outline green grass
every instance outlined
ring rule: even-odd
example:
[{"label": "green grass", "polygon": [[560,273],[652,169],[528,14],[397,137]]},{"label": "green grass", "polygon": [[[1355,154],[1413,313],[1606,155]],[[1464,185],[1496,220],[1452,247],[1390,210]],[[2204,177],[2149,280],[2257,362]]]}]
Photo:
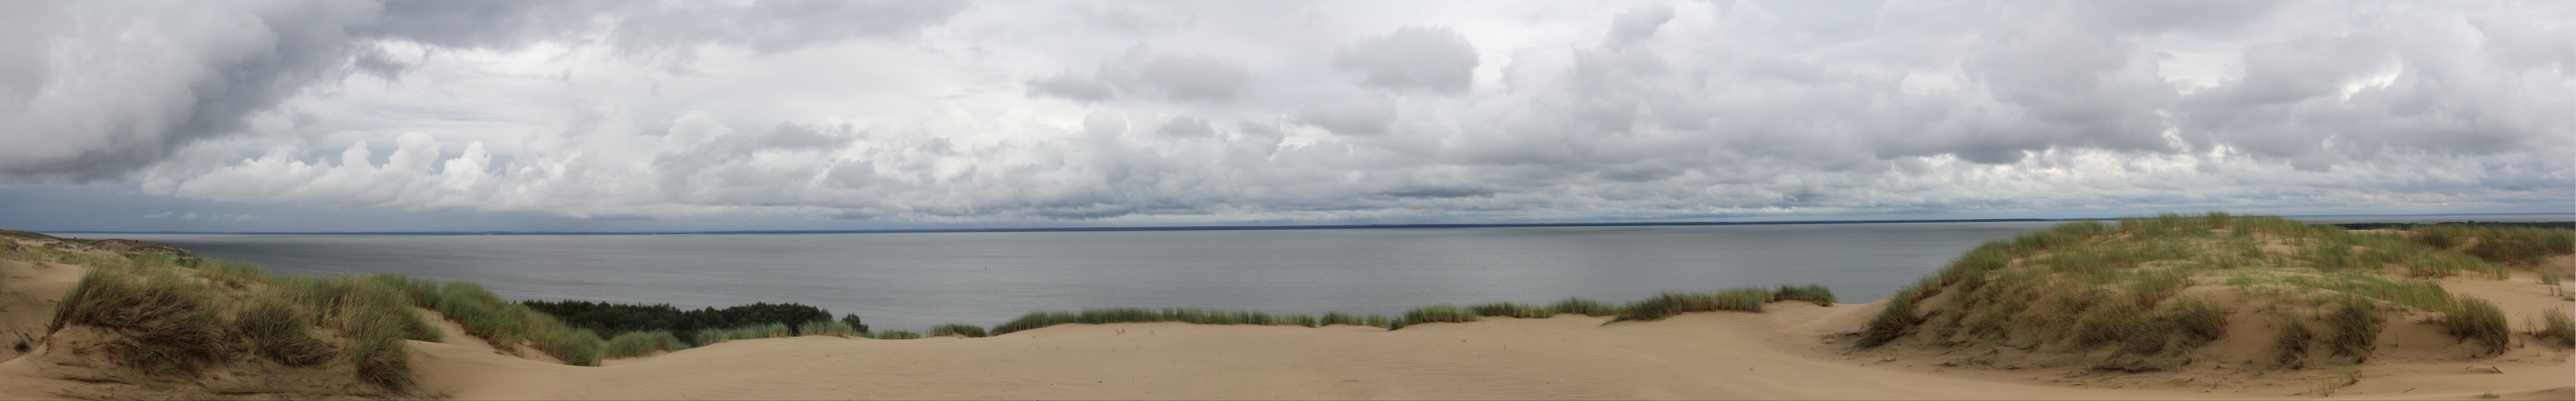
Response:
[{"label": "green grass", "polygon": [[2571,319],[2565,310],[2553,307],[2544,311],[2541,320],[2530,334],[2536,339],[2555,339],[2554,343],[2564,346],[2576,346],[2576,319]]},{"label": "green grass", "polygon": [[862,337],[865,333],[845,321],[817,321],[799,325],[797,331],[805,335],[825,335],[846,338]]},{"label": "green grass", "polygon": [[1713,292],[1691,293],[1666,292],[1626,305],[1614,321],[1650,321],[1690,312],[1727,311],[1761,312],[1763,304],[1771,299],[1773,292],[1760,288],[1738,288]]},{"label": "green grass", "polygon": [[1509,302],[1495,302],[1470,306],[1467,309],[1479,317],[1545,318],[1556,314],[1542,306],[1524,304]]},{"label": "green grass", "polygon": [[951,335],[970,338],[982,337],[986,337],[987,333],[985,329],[979,326],[969,324],[955,323],[933,326],[930,331],[930,336],[949,336]]},{"label": "green grass", "polygon": [[894,330],[874,332],[873,339],[888,340],[917,339],[923,337],[918,332]]},{"label": "green grass", "polygon": [[1544,306],[1552,314],[1575,314],[1594,317],[1613,316],[1617,315],[1622,311],[1619,307],[1603,302],[1587,299],[1570,297]]},{"label": "green grass", "polygon": [[1447,322],[1451,323],[1477,321],[1479,316],[1470,310],[1449,304],[1438,304],[1429,306],[1417,307],[1404,313],[1397,322],[1390,327],[1390,330],[1425,323],[1438,323]]},{"label": "green grass", "polygon": [[2356,363],[2366,361],[2373,349],[2377,338],[2389,313],[2374,301],[2361,297],[2342,297],[2333,303],[2335,308],[2326,315],[2326,331],[2323,336],[2334,355],[2351,358]]},{"label": "green grass", "polygon": [[697,339],[697,346],[706,346],[731,340],[729,330],[722,328],[702,328],[693,333],[692,338]]},{"label": "green grass", "polygon": [[2436,248],[2447,249],[2473,242],[2464,252],[2487,262],[2525,266],[2536,265],[2547,257],[2560,254],[2576,253],[2576,231],[2554,228],[2496,226],[2453,224],[2414,227],[2410,231],[2418,233],[2413,240]]},{"label": "green grass", "polygon": [[1795,300],[1812,302],[1820,306],[1831,306],[1838,301],[1830,290],[1818,284],[1810,284],[1802,286],[1794,286],[1784,285],[1780,287],[1771,294],[1769,301],[1774,302]]},{"label": "green grass", "polygon": [[2309,346],[2314,341],[2315,333],[2308,328],[2304,320],[2293,316],[2284,316],[2279,325],[2278,332],[2275,337],[2275,363],[2281,366],[2295,368],[2303,367],[2307,359]]},{"label": "green grass", "polygon": [[314,314],[301,310],[302,306],[281,297],[252,297],[238,314],[239,319],[233,326],[236,335],[249,341],[249,350],[261,357],[289,366],[311,366],[328,360],[336,355],[329,342],[312,334]]},{"label": "green grass", "polygon": [[2473,342],[2483,347],[2480,354],[2491,354],[2504,351],[2510,341],[2510,330],[2504,314],[2497,306],[2485,300],[2473,297],[2462,296],[2457,298],[2454,304],[2443,309],[2442,314],[2427,321],[2440,327],[2445,333],[2461,340]]},{"label": "green grass", "polygon": [[649,332],[630,332],[609,339],[601,350],[605,358],[622,358],[644,356],[659,351],[676,351],[691,348],[690,346],[668,331],[651,331]]},{"label": "green grass", "polygon": [[733,340],[743,340],[790,337],[793,332],[787,325],[776,323],[767,323],[733,328],[726,330],[726,338]]},{"label": "green grass", "polygon": [[127,337],[108,347],[128,365],[169,372],[191,372],[228,354],[223,317],[214,307],[213,295],[201,284],[166,269],[142,269],[101,266],[88,271],[60,300],[48,325],[48,332],[60,331],[72,325],[89,325],[115,331]]}]

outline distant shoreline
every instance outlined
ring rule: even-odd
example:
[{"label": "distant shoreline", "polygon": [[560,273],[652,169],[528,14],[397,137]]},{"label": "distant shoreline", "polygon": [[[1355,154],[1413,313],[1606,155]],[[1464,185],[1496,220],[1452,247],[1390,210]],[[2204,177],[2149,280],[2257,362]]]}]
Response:
[{"label": "distant shoreline", "polygon": [[[431,231],[257,232],[147,231],[53,231],[62,234],[210,234],[233,235],[577,235],[726,235],[749,234],[847,234],[928,233],[1179,231],[1319,230],[1326,229],[1435,229],[1460,228],[1621,227],[1861,224],[2043,222],[2055,222],[2093,220],[2115,220],[2115,218],[2009,218],[2003,219],[1830,220],[1711,222],[1600,222],[1578,223],[1490,223],[1298,225],[1264,226],[1256,225],[1216,226],[1078,227],[966,228],[934,229],[840,230],[740,230],[611,232],[589,231]],[[2283,217],[2406,217],[2550,214],[2555,213],[2476,213],[2467,214],[2377,215],[2315,215]],[[2387,224],[2383,223],[2353,223],[2358,224]]]}]

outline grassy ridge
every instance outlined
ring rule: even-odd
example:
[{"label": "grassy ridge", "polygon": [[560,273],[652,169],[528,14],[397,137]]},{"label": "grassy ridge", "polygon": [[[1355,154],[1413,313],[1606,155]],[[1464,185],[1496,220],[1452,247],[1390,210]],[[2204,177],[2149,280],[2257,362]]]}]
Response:
[{"label": "grassy ridge", "polygon": [[2502,312],[2484,300],[2450,294],[2428,279],[2463,275],[2500,279],[2511,277],[2505,266],[2576,251],[2566,229],[2448,225],[2419,226],[2405,232],[2355,232],[2331,225],[2313,225],[2274,216],[2239,216],[2215,212],[2192,216],[2175,214],[2067,223],[1980,245],[1895,295],[1867,324],[1856,346],[1873,348],[1912,334],[1943,343],[1975,338],[2029,345],[2053,344],[2071,350],[2115,349],[2130,356],[2172,355],[2218,339],[2237,305],[2178,295],[2191,286],[2224,283],[2249,298],[2237,304],[2263,303],[2259,312],[2280,316],[2278,364],[2303,365],[2310,340],[2337,356],[2356,361],[2367,358],[2384,321],[2406,313],[2423,312],[2437,314],[2425,321],[2489,354],[2503,350],[2510,335]]},{"label": "grassy ridge", "polygon": [[76,261],[92,268],[58,303],[47,330],[57,332],[75,326],[95,327],[119,334],[105,346],[128,365],[163,374],[184,374],[233,359],[229,356],[243,353],[286,366],[315,366],[338,358],[352,364],[354,379],[398,394],[416,388],[404,340],[437,341],[441,334],[413,311],[403,293],[382,281],[350,276],[275,278],[253,265],[233,263],[210,263],[162,257],[116,258],[91,255]]},{"label": "grassy ridge", "polygon": [[1301,314],[1278,315],[1264,312],[1218,311],[1184,308],[1157,309],[1137,308],[1095,308],[1077,312],[1055,311],[1032,312],[992,328],[991,335],[997,335],[1062,324],[1092,324],[1174,322],[1229,325],[1289,325],[1311,327],[1334,325],[1374,326],[1395,330],[1422,323],[1469,322],[1488,317],[1541,318],[1564,314],[1617,317],[1614,321],[1655,320],[1683,313],[1710,311],[1737,311],[1760,312],[1763,303],[1794,300],[1830,306],[1836,298],[1824,286],[1811,284],[1802,286],[1783,286],[1778,289],[1743,288],[1707,293],[1685,293],[1669,292],[1621,306],[1580,298],[1569,298],[1545,305],[1499,302],[1467,306],[1440,304],[1415,308],[1395,317],[1327,312],[1320,316]]}]

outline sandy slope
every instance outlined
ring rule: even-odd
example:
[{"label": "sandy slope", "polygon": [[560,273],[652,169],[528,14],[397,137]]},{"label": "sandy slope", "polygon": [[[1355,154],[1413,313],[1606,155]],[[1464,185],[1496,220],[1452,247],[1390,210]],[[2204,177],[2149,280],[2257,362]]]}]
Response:
[{"label": "sandy slope", "polygon": [[462,399],[838,399],[850,398],[1087,399],[1566,399],[1570,398],[1731,399],[2166,399],[2212,397],[2190,390],[2094,390],[2042,384],[1980,380],[1841,357],[1792,324],[1862,309],[1781,303],[1770,313],[1698,313],[1657,322],[1602,324],[1604,318],[1499,319],[1463,324],[1427,324],[1392,332],[1360,327],[1213,326],[1170,323],[1058,326],[979,339],[870,340],[811,337],[730,342],[597,368],[546,365],[443,345],[419,344],[421,366],[430,385]]}]

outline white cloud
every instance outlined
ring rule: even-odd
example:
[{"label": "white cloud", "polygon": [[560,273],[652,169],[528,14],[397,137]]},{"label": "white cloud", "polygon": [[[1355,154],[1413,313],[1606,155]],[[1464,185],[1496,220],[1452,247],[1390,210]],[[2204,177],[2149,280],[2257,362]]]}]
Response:
[{"label": "white cloud", "polygon": [[[148,194],[238,202],[542,213],[583,218],[799,217],[921,222],[1097,221],[1138,224],[1237,221],[1612,219],[1794,214],[2050,213],[2087,210],[2506,207],[2566,207],[2576,192],[2576,78],[2569,5],[2271,3],[1988,3],[1782,4],[1637,1],[1607,4],[1489,2],[1072,6],[1045,4],[847,3],[806,14],[708,4],[584,6],[538,3],[495,10],[406,2],[325,12],[211,4],[190,11],[249,25],[156,14],[127,18],[98,3],[24,4],[30,15],[69,15],[126,27],[168,23],[169,47],[104,42],[105,34],[18,16],[0,34],[82,45],[35,53],[42,64],[0,61],[0,123],[66,129],[59,140],[0,150],[0,175],[16,181],[101,180],[136,183]],[[254,98],[208,103],[190,94],[201,82],[261,81]],[[85,57],[109,67],[72,69],[54,61]],[[847,19],[861,26],[804,29]],[[357,27],[347,36],[314,27]]]}]

